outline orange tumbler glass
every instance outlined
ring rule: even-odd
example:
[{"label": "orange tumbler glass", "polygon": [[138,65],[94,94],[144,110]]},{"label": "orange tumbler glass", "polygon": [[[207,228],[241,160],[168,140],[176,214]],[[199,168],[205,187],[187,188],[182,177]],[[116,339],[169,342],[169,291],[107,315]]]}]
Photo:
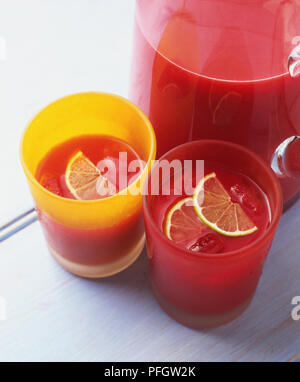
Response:
[{"label": "orange tumbler glass", "polygon": [[[40,112],[30,123],[24,133],[21,144],[20,153],[22,165],[27,178],[49,249],[53,257],[67,270],[77,275],[85,277],[104,277],[117,273],[126,268],[137,259],[143,248],[145,240],[142,207],[142,187],[151,166],[151,161],[155,159],[156,143],[154,131],[147,117],[131,102],[121,97],[109,94],[91,92],[68,96],[51,104]],[[51,149],[67,140],[78,136],[95,134],[113,137],[128,143],[145,163],[144,167],[138,178],[125,189],[114,195],[106,198],[94,200],[76,200],[64,198],[54,194],[40,185],[35,176],[39,163]]]}]

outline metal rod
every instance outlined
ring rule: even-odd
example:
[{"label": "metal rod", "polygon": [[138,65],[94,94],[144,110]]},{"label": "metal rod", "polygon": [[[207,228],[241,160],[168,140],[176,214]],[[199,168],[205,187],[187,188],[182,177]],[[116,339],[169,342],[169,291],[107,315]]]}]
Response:
[{"label": "metal rod", "polygon": [[4,241],[15,234],[31,224],[37,220],[38,218],[36,210],[33,208],[15,218],[9,222],[4,225],[0,227],[0,243]]}]

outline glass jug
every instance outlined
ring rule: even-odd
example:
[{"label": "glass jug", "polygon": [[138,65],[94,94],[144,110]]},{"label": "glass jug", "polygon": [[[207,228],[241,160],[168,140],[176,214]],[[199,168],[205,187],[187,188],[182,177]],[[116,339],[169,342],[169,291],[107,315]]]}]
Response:
[{"label": "glass jug", "polygon": [[269,163],[280,179],[283,190],[285,202],[292,201],[299,196],[300,187],[300,0],[136,0],[134,47],[130,92],[130,97],[149,117],[156,131],[159,157],[171,148],[187,141],[201,139],[220,139],[239,143],[257,152]]}]

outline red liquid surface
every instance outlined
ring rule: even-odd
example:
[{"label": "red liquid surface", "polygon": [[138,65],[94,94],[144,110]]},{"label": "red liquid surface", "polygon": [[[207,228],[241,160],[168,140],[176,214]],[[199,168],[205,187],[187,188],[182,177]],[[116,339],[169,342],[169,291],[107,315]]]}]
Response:
[{"label": "red liquid surface", "polygon": [[[191,249],[196,254],[200,252],[209,253],[222,253],[234,251],[244,247],[250,244],[264,234],[269,225],[271,220],[269,203],[267,198],[263,191],[249,178],[241,174],[233,172],[224,166],[217,163],[211,163],[206,161],[204,173],[206,175],[215,172],[218,179],[231,197],[232,202],[239,203],[243,210],[256,226],[258,230],[252,234],[241,237],[229,237],[218,233],[207,226],[199,220],[199,235],[193,239],[180,245],[186,249]],[[164,195],[154,196],[151,202],[151,208],[153,217],[161,231],[164,232],[164,228],[167,214],[172,207],[180,200],[189,196],[185,193],[181,196],[175,195],[173,187],[170,196]]]},{"label": "red liquid surface", "polygon": [[[156,131],[159,157],[171,148],[188,141],[202,139],[221,139],[241,144],[255,151],[269,163],[276,149],[286,138],[300,134],[300,78],[291,78],[288,72],[287,63],[289,54],[295,46],[292,42],[294,36],[300,29],[300,7],[289,2],[251,2],[245,3],[234,1],[194,1],[182,2],[164,0],[159,13],[157,7],[144,1],[139,1],[142,6],[138,9],[135,30],[134,51],[130,97],[149,117]],[[286,202],[300,190],[300,179],[287,174],[280,177]],[[292,151],[288,162],[299,163],[296,158]]]},{"label": "red liquid surface", "polygon": [[[112,137],[97,135],[88,135],[73,138],[53,148],[40,163],[36,173],[36,177],[43,187],[60,196],[67,198],[75,199],[66,186],[65,177],[66,168],[70,160],[78,151],[82,151],[85,156],[96,166],[102,161],[107,161],[108,167],[103,168],[102,174],[108,177],[116,186],[116,192],[120,191],[119,182],[120,178],[119,173],[120,166],[126,166],[124,175],[122,174],[121,182],[126,181],[126,187],[138,175],[139,169],[134,172],[128,171],[128,164],[134,160],[139,160],[137,153],[126,143],[118,139]],[[119,153],[127,153],[127,162],[123,163],[119,160]],[[111,166],[115,166],[116,172],[111,171]]]},{"label": "red liquid surface", "polygon": [[[61,256],[70,261],[79,264],[90,266],[104,265],[116,261],[130,252],[142,237],[144,232],[142,208],[133,215],[125,218],[121,223],[105,229],[89,229],[89,226],[84,229],[74,228],[61,224],[42,211],[38,211],[39,217],[41,223],[48,243],[51,248]],[[41,162],[37,169],[36,178],[42,185],[50,191],[60,196],[67,198],[74,198],[67,188],[64,176],[68,162],[74,154],[80,150],[88,158],[97,166],[98,162],[105,159],[111,160],[115,163],[117,171],[117,181],[116,185],[118,191],[119,152],[126,152],[128,165],[132,160],[139,159],[135,151],[126,143],[117,139],[110,137],[98,135],[91,135],[89,136],[82,136],[71,139],[53,148]],[[129,172],[127,168],[128,183],[130,183],[138,173]],[[76,205],[74,205],[74,215],[76,215]],[[104,171],[104,175],[109,176]]]}]

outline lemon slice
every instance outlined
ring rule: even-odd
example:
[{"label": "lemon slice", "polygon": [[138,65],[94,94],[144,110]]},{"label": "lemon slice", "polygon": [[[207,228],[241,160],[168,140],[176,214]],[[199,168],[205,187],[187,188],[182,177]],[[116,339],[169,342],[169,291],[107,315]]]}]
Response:
[{"label": "lemon slice", "polygon": [[199,218],[196,213],[195,209],[193,205],[193,199],[190,197],[178,201],[170,210],[167,215],[165,222],[164,230],[165,234],[168,238],[176,243],[181,244],[188,243],[192,240],[199,237],[204,231],[207,231],[207,228]]},{"label": "lemon slice", "polygon": [[92,200],[101,198],[112,195],[116,192],[115,187],[106,177],[102,176],[100,170],[79,150],[70,160],[67,166],[65,176],[66,184],[69,190],[74,197],[79,200]]},{"label": "lemon slice", "polygon": [[250,235],[258,229],[253,222],[247,215],[239,204],[232,202],[230,196],[218,179],[215,173],[210,173],[203,178],[198,184],[193,195],[193,202],[195,210],[200,219],[212,229],[222,235],[234,237]]}]

